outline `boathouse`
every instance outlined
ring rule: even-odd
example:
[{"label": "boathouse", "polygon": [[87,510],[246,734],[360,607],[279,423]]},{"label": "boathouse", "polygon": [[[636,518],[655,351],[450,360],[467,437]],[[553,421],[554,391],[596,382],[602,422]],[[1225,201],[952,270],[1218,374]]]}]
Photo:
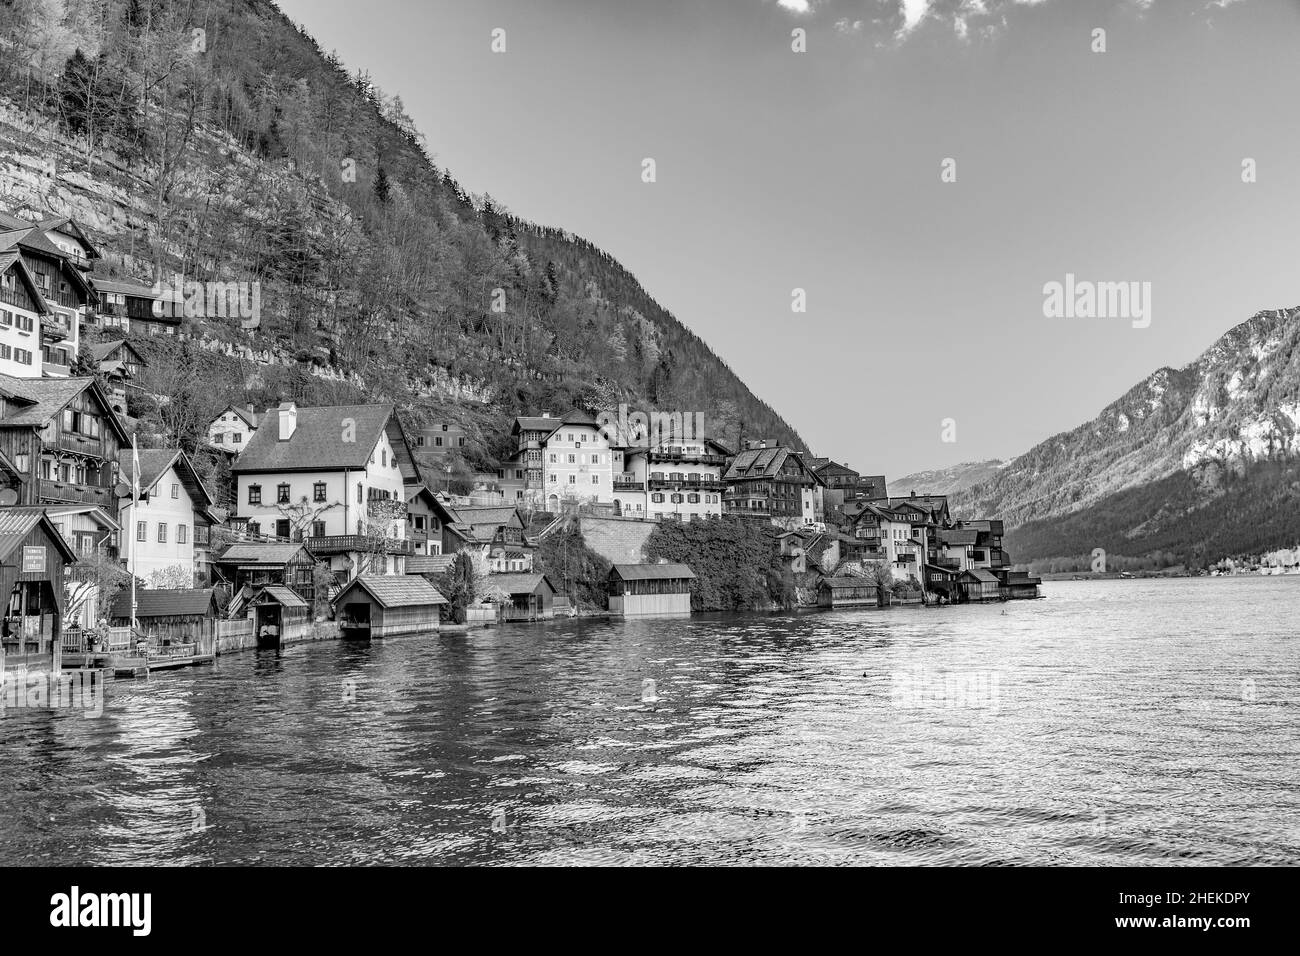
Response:
[{"label": "boathouse", "polygon": [[1040,588],[1041,578],[1029,575],[1027,571],[1012,571],[1008,569],[1001,569],[996,573],[1000,580],[1002,597],[1009,600],[1032,599],[1041,597]]},{"label": "boathouse", "polygon": [[989,571],[982,568],[964,570],[956,579],[957,592],[964,602],[978,603],[1001,600],[1001,583],[996,576]]},{"label": "boathouse", "polygon": [[438,630],[440,618],[440,607],[449,603],[443,594],[422,578],[414,575],[361,575],[350,582],[336,597],[334,604],[343,638],[377,638]]},{"label": "boathouse", "polygon": [[253,630],[259,646],[277,646],[302,639],[312,626],[310,605],[292,589],[283,585],[265,585],[248,596],[243,606],[253,625]]},{"label": "boathouse", "polygon": [[607,580],[610,612],[615,616],[629,617],[691,614],[690,584],[697,577],[687,565],[680,563],[657,564],[617,564],[612,567]]},{"label": "boathouse", "polygon": [[485,591],[504,594],[505,599],[498,601],[498,621],[534,621],[554,618],[554,601],[557,591],[544,573],[524,573],[490,574],[482,582]]},{"label": "boathouse", "polygon": [[817,589],[818,606],[824,608],[869,607],[879,607],[883,603],[880,598],[880,589],[873,579],[857,576],[824,577],[819,583]]},{"label": "boathouse", "polygon": [[63,613],[64,567],[75,561],[76,555],[42,509],[35,507],[0,507],[0,592],[8,596],[0,624],[0,675],[6,670],[57,672],[61,666],[61,629]]},{"label": "boathouse", "polygon": [[[162,648],[192,646],[194,655],[208,655],[214,653],[216,622],[220,615],[215,590],[210,589],[140,589],[136,591],[137,610],[135,615],[140,633],[146,637],[153,648]],[[110,627],[131,627],[131,591],[129,587],[115,595],[110,614]]]}]

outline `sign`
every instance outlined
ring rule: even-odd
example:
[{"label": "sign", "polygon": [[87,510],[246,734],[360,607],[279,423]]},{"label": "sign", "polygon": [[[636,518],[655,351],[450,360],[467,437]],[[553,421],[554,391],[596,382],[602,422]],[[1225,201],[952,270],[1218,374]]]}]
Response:
[{"label": "sign", "polygon": [[23,546],[22,573],[46,573],[46,549],[42,546]]}]

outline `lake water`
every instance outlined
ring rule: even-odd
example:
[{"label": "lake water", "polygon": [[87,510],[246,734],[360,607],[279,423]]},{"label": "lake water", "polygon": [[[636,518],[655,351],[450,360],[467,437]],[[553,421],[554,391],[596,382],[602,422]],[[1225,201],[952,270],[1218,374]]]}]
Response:
[{"label": "lake water", "polygon": [[214,666],[110,683],[102,716],[10,709],[0,720],[0,863],[11,864],[1156,864],[1295,864],[1300,862],[1300,577],[1046,583],[1047,600],[934,609],[730,616],[632,623],[570,622],[391,640],[374,646],[324,643],[224,657]]}]

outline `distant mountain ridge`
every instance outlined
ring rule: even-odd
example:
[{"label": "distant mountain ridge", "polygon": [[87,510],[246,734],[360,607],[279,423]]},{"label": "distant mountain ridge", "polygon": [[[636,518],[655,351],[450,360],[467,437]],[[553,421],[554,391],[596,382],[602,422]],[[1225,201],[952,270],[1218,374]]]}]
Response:
[{"label": "distant mountain ridge", "polygon": [[[1001,515],[1009,524],[1008,545],[1021,560],[1085,553],[1108,542],[1118,554],[1141,555],[1158,550],[1179,560],[1209,560],[1246,549],[1263,551],[1296,544],[1291,531],[1266,515],[1300,503],[1290,466],[1300,459],[1300,308],[1263,311],[1230,330],[1193,362],[1181,369],[1160,368],[1085,424],[1040,443],[981,482],[956,493],[951,504],[956,513],[968,516]],[[1236,529],[1230,516],[1237,511],[1256,526]],[[1261,515],[1255,505],[1262,500],[1270,503]],[[1163,489],[1163,499],[1150,496],[1155,488]]]},{"label": "distant mountain ridge", "polygon": [[1008,463],[998,459],[975,462],[966,462],[943,468],[918,472],[888,481],[891,491],[898,488],[897,494],[907,494],[911,489],[923,493],[952,495],[990,479]]}]

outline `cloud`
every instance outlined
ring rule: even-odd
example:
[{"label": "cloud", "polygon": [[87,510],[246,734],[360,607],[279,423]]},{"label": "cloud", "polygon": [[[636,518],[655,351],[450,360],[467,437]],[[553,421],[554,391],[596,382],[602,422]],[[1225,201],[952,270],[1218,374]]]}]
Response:
[{"label": "cloud", "polygon": [[806,14],[811,12],[811,4],[810,0],[777,0],[778,6],[791,12],[798,14]]}]

